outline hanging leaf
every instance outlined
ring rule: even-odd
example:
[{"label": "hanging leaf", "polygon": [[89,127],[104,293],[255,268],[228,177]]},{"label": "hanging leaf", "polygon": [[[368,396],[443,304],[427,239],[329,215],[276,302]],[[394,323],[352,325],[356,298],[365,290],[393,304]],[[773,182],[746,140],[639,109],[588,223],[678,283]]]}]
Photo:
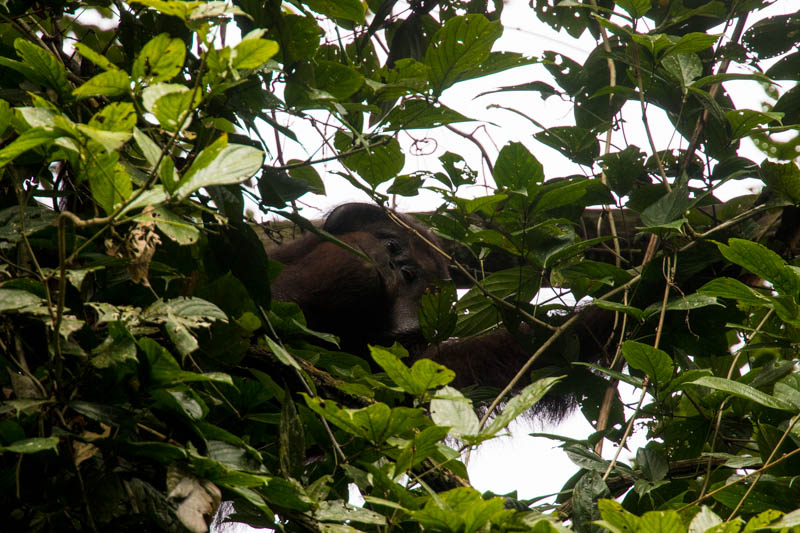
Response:
[{"label": "hanging leaf", "polygon": [[488,59],[492,46],[502,33],[502,27],[499,21],[490,22],[483,15],[466,15],[448,20],[442,29],[438,31],[431,41],[425,54],[424,64],[430,67],[430,83],[434,90],[434,95],[439,95],[446,89],[459,81],[475,76],[470,73]]},{"label": "hanging leaf", "polygon": [[131,75],[141,83],[153,84],[168,81],[175,77],[183,67],[186,54],[186,46],[182,40],[170,37],[168,33],[162,33],[150,40],[141,50],[134,62]]},{"label": "hanging leaf", "polygon": [[544,173],[542,165],[525,146],[520,143],[512,142],[502,148],[495,163],[493,176],[498,186],[513,189],[527,189],[530,183],[538,184],[544,182]]},{"label": "hanging leaf", "polygon": [[261,167],[264,156],[263,152],[249,146],[231,144],[219,149],[213,145],[205,150],[218,151],[213,158],[209,157],[201,160],[202,152],[187,173],[188,177],[184,176],[174,194],[181,199],[186,198],[200,188],[215,185],[238,183],[245,181],[255,175]]},{"label": "hanging leaf", "polygon": [[663,351],[646,344],[633,341],[625,341],[622,346],[622,353],[627,363],[633,368],[641,371],[645,373],[657,387],[662,387],[666,385],[672,377],[674,370],[674,366],[670,357]]},{"label": "hanging leaf", "polygon": [[790,403],[784,400],[771,396],[745,384],[731,380],[712,376],[703,376],[693,381],[686,383],[703,386],[722,391],[744,399],[749,400],[770,408],[775,409],[792,412],[796,412],[796,408]]},{"label": "hanging leaf", "polygon": [[103,96],[111,98],[121,96],[127,94],[131,91],[131,80],[125,72],[120,70],[109,70],[96,75],[91,78],[79,87],[72,91],[73,96],[80,98],[96,96]]}]

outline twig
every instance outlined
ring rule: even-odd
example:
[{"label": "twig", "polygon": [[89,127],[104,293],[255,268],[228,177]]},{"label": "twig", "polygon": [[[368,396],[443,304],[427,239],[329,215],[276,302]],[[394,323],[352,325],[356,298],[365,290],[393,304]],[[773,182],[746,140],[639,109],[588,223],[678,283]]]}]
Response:
[{"label": "twig", "polygon": [[494,170],[492,169],[494,168],[490,158],[487,152],[483,146],[475,137],[473,132],[472,134],[463,132],[457,129],[450,124],[446,124],[445,128],[460,136],[461,136],[469,140],[478,147],[484,161],[489,170],[490,174],[493,174]]},{"label": "twig", "polygon": [[641,71],[641,66],[638,49],[638,45],[632,44],[632,56],[638,91],[639,100],[643,123],[645,127],[647,138],[657,164],[660,176],[663,184],[667,192],[671,192],[671,187],[669,183],[663,163],[658,153],[650,127],[647,115],[647,106],[644,97],[644,89]]},{"label": "twig", "polygon": [[[680,163],[679,168],[682,172],[686,170],[699,144],[701,134],[708,120],[710,113],[708,109],[704,109],[698,118],[683,159]],[[740,39],[743,32],[747,16],[745,14],[739,17],[732,36],[730,42],[735,43]],[[726,57],[722,60],[716,74],[726,73],[731,61],[730,57]],[[710,97],[713,101],[722,84],[722,82],[717,82],[710,87],[709,92]],[[734,7],[737,2],[734,2]]]},{"label": "twig", "polygon": [[[676,510],[679,513],[698,504],[705,499],[714,495],[753,476],[759,476],[768,469],[800,453],[800,448],[797,448],[772,461],[772,458],[776,452],[779,446],[776,446],[762,467],[746,474],[715,489]],[[798,419],[800,415],[797,415],[791,419],[792,421],[789,426],[780,439],[779,443],[782,444],[784,439]]]},{"label": "twig", "polygon": [[[637,417],[647,393],[647,389],[649,384],[649,376],[645,376],[642,385],[642,390],[634,413],[632,414],[612,460],[610,461],[602,479],[606,481],[617,462],[627,439],[630,435],[632,431],[633,425]],[[663,328],[664,320],[670,289],[672,287],[677,264],[677,262],[671,265],[667,265],[668,272],[661,306],[656,334],[653,347],[658,349]]]}]

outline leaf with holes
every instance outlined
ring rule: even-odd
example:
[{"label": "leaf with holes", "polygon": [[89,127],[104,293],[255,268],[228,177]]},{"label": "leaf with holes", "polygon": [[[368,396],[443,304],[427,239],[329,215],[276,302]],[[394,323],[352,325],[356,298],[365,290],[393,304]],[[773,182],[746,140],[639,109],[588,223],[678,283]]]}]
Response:
[{"label": "leaf with holes", "polygon": [[473,14],[453,18],[447,21],[442,29],[435,34],[425,54],[424,64],[430,67],[430,83],[434,90],[434,94],[439,95],[446,89],[459,81],[470,78],[468,74],[488,59],[492,46],[502,33],[502,27],[499,21],[490,22],[482,15]]}]

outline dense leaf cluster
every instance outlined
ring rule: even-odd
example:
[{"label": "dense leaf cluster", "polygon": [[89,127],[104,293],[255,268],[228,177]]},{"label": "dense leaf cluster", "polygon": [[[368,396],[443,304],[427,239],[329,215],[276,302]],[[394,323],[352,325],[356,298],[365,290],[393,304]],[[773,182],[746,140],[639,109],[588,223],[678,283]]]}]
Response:
[{"label": "dense leaf cluster", "polygon": [[[492,49],[502,33],[502,1],[236,0],[232,2],[167,0],[5,1],[0,1],[0,511],[2,531],[205,531],[222,500],[233,501],[233,520],[289,531],[597,531],[732,532],[799,528],[800,428],[798,213],[800,170],[797,166],[800,19],[796,14],[754,19],[767,0],[593,0],[577,1],[531,0],[539,19],[576,37],[590,32],[598,45],[582,65],[558,51],[542,51],[533,58]],[[422,298],[421,328],[431,344],[507,327],[536,358],[552,343],[584,369],[568,328],[591,308],[617,313],[615,324],[577,402],[597,432],[562,444],[577,470],[552,506],[472,489],[460,452],[501,434],[512,419],[530,410],[570,367],[523,377],[503,391],[453,389],[453,372],[425,358],[409,364],[403,347],[370,347],[371,360],[339,351],[334,336],[309,330],[297,306],[270,299],[269,279],[277,273],[249,219],[251,211],[280,212],[309,231],[318,231],[298,213],[298,198],[326,191],[316,167],[338,159],[338,174],[379,203],[432,190],[443,204],[423,219],[448,242],[459,280],[473,285],[457,302],[453,284]],[[467,151],[441,153],[439,169],[402,175],[407,154],[400,133],[442,128],[470,119],[439,101],[445,90],[460,82],[536,63],[544,64],[553,81],[528,80],[494,90],[562,98],[574,104],[573,124],[540,125],[533,109],[514,109],[531,120],[530,136],[584,168],[584,175],[553,176],[521,142],[510,142],[486,161],[492,186],[482,197],[469,196],[480,175],[466,164]],[[737,109],[723,84],[736,80],[765,84],[764,109]],[[604,440],[624,445],[636,424],[650,437],[631,465],[601,455]],[[723,201],[714,196],[721,184],[747,177],[761,179],[764,192]],[[543,284],[593,299],[580,313],[559,299],[531,304]],[[681,143],[659,146],[648,124],[654,110],[664,110]],[[772,158],[758,163],[738,155],[746,137]],[[616,392],[620,381],[636,389],[639,401],[625,409]],[[619,144],[628,123],[644,121],[645,136]],[[284,159],[287,142],[303,145],[309,159]],[[584,210],[603,207],[597,227],[586,232]],[[544,467],[532,456],[520,464],[537,476]],[[298,138],[296,124],[320,133],[318,139]],[[362,494],[364,506],[348,504],[353,487]],[[480,420],[471,400],[491,404]]]}]

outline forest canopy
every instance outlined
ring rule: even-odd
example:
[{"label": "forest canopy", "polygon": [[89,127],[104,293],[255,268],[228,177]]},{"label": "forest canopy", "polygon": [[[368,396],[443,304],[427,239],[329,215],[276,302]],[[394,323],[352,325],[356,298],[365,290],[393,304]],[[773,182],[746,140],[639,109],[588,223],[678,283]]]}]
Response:
[{"label": "forest canopy", "polygon": [[[422,0],[0,1],[0,511],[3,531],[207,531],[223,501],[230,520],[285,531],[755,532],[800,530],[800,371],[800,263],[795,255],[800,241],[800,135],[800,14],[762,14],[770,0],[531,0],[526,9],[562,35],[593,40],[595,49],[579,63],[569,49],[498,51],[503,1]],[[320,213],[304,207],[309,194],[325,195],[330,174],[388,212],[395,198],[436,197],[436,208],[416,215],[444,244],[428,243],[452,267],[452,278],[422,296],[418,324],[429,345],[503,330],[530,353],[531,365],[552,345],[569,361],[564,367],[523,371],[501,387],[451,387],[452,373],[428,359],[408,359],[408,345],[370,346],[363,354],[344,351],[335,336],[311,329],[298,305],[271,298],[270,285],[280,269],[270,250],[301,232],[347,246],[315,223]],[[595,429],[580,440],[551,435],[576,466],[555,501],[480,492],[470,485],[465,452],[505,434],[508,424],[577,374],[585,377],[575,407]],[[524,117],[525,135],[496,148],[471,132],[482,123],[444,104],[446,91],[481,77],[485,93],[526,96],[492,110]],[[570,329],[597,309],[614,317],[595,360],[583,361]],[[438,151],[430,169],[407,171],[416,149],[445,130],[464,141]],[[602,452],[611,443],[624,448],[635,426],[648,437],[629,464]],[[727,88],[735,82],[764,93],[760,108],[737,107]],[[553,149],[573,164],[570,175],[542,165],[536,154]],[[539,110],[557,99],[570,105],[560,124],[543,124]],[[748,178],[759,188],[724,200],[719,188]],[[537,477],[546,469],[535,457],[519,457],[519,466]],[[515,85],[493,86],[493,75],[514,70]],[[633,387],[637,400],[624,406],[618,385]],[[534,299],[541,287],[553,288],[554,298]],[[668,136],[650,125],[666,116]],[[743,147],[752,141],[761,154],[745,157]],[[532,77],[530,65],[544,66],[546,78]],[[288,222],[265,226],[256,222],[268,217]],[[360,493],[363,505],[350,504],[350,492]]]}]

